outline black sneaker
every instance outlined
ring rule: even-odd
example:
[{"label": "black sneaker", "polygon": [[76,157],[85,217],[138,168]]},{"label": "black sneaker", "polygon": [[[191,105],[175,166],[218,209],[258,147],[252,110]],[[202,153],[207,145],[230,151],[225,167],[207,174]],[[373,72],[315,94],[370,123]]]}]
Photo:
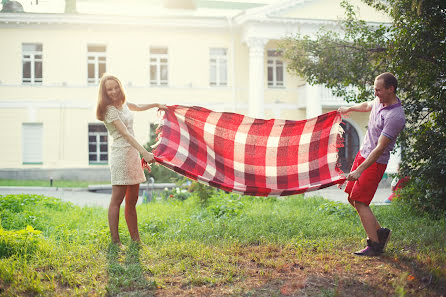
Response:
[{"label": "black sneaker", "polygon": [[380,248],[380,243],[376,242],[373,242],[369,239],[367,239],[367,247],[362,250],[353,253],[356,255],[361,256],[377,256],[382,253],[382,250]]},{"label": "black sneaker", "polygon": [[384,250],[390,238],[391,232],[391,230],[387,228],[379,228],[377,231],[377,233],[381,250]]}]

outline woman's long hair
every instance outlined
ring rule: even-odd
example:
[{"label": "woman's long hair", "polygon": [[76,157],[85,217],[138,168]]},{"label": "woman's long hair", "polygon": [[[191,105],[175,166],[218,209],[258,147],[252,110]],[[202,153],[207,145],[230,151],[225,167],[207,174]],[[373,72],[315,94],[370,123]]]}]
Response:
[{"label": "woman's long hair", "polygon": [[104,121],[106,109],[108,105],[113,105],[113,101],[111,100],[107,94],[107,92],[105,86],[105,82],[108,80],[113,80],[117,82],[120,88],[122,98],[121,99],[121,104],[124,104],[126,99],[125,93],[121,83],[119,79],[115,76],[108,74],[104,73],[100,81],[99,86],[98,102],[97,103],[96,116],[98,120],[103,121]]}]

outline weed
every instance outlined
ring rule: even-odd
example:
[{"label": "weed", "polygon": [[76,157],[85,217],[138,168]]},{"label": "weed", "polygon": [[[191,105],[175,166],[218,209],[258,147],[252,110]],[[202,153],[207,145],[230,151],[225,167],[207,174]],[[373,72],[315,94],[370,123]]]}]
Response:
[{"label": "weed", "polygon": [[356,216],[356,213],[353,208],[349,205],[344,203],[334,201],[330,201],[320,205],[318,210],[322,212],[327,215],[335,215],[339,217],[346,218],[352,218]]}]

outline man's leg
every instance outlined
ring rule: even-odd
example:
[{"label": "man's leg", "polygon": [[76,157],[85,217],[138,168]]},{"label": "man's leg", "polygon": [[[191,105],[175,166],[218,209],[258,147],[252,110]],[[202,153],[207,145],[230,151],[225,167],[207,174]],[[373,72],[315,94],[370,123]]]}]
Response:
[{"label": "man's leg", "polygon": [[381,242],[379,232],[384,228],[381,228],[373,213],[368,205],[361,202],[349,199],[350,204],[357,210],[359,216],[364,229],[368,237],[367,242],[367,247],[360,251],[354,252],[355,255],[366,256],[376,256],[382,253],[384,244]]},{"label": "man's leg", "polygon": [[378,233],[377,235],[377,230],[381,228],[380,224],[379,223],[371,210],[369,206],[368,206],[363,203],[357,201],[353,201],[354,207],[355,207],[357,211],[364,229],[369,239],[373,242],[379,242]]}]

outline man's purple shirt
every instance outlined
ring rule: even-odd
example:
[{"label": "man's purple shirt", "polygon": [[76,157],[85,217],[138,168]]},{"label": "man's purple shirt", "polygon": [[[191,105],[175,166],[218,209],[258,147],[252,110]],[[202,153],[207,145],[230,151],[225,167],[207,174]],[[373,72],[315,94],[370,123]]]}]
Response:
[{"label": "man's purple shirt", "polygon": [[375,99],[372,104],[372,108],[369,119],[367,132],[364,139],[363,145],[360,150],[361,157],[367,158],[373,149],[375,149],[378,143],[378,140],[381,134],[382,134],[392,140],[378,159],[377,159],[376,163],[387,164],[390,157],[390,153],[394,148],[397,136],[401,132],[405,125],[405,115],[399,98],[397,96],[398,103],[385,107],[379,102],[379,98]]}]

